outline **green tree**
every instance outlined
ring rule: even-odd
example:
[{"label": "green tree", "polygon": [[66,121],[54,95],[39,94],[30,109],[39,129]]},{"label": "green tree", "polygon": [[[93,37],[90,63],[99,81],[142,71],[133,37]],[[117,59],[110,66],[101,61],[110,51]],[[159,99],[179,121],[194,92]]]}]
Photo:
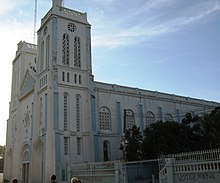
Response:
[{"label": "green tree", "polygon": [[0,144],[0,157],[4,157],[5,150],[5,146],[1,146]]},{"label": "green tree", "polygon": [[157,158],[161,154],[169,154],[188,151],[203,150],[201,149],[220,148],[220,107],[218,107],[209,114],[205,114],[200,117],[196,116],[192,116],[191,113],[186,113],[185,117],[183,118],[182,123],[172,122],[158,122],[151,125],[145,128],[144,132],[143,147],[144,159]]},{"label": "green tree", "polygon": [[142,158],[142,147],[143,141],[142,136],[140,131],[140,127],[138,127],[135,125],[130,129],[125,131],[125,137],[126,141],[125,148],[125,152],[126,160],[131,161],[141,160]]},{"label": "green tree", "polygon": [[3,172],[4,162],[4,156],[5,150],[5,146],[0,146],[0,173]]},{"label": "green tree", "polygon": [[182,125],[176,122],[172,121],[163,122],[159,121],[159,122],[151,124],[151,125],[145,128],[144,133],[143,145],[144,159],[148,159],[157,158],[159,155],[164,154],[176,153],[190,150],[190,145],[189,147],[190,141],[189,135],[190,133],[190,129],[188,126]]},{"label": "green tree", "polygon": [[[200,125],[199,121],[202,119],[197,115],[193,116],[192,115],[191,113],[186,113],[184,119],[183,117],[181,125],[186,134],[185,135],[188,139],[189,140],[188,145],[189,149],[194,151],[195,150],[199,150],[203,149],[201,145],[203,141],[201,137],[200,131]],[[184,129],[185,127],[185,131]]]},{"label": "green tree", "polygon": [[169,154],[199,150],[214,148],[220,148],[220,107],[218,107],[209,114],[205,114],[200,117],[196,116],[192,116],[191,113],[187,113],[183,119],[181,124],[173,121],[168,121],[164,122],[160,121],[147,126],[144,130],[143,136],[141,135],[140,128],[134,125],[132,129],[126,130],[125,137],[127,143],[125,143],[127,160],[130,161],[145,159],[152,159],[157,157],[162,154]]},{"label": "green tree", "polygon": [[202,118],[199,120],[200,128],[199,132],[202,139],[202,145],[201,145],[203,149],[218,148],[220,147],[220,107],[216,107],[210,114],[204,114]]}]

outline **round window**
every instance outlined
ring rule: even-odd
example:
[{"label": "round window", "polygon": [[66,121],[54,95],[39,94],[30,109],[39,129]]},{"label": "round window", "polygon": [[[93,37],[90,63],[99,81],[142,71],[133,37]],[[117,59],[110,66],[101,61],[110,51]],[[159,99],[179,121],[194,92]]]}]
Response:
[{"label": "round window", "polygon": [[68,25],[68,29],[70,32],[74,32],[76,28],[74,24],[73,23],[69,23]]}]

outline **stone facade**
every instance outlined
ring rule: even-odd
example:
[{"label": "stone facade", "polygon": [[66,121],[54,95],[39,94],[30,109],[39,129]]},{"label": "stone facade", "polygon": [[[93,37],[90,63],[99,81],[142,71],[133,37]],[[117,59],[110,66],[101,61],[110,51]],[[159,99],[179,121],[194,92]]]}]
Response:
[{"label": "stone facade", "polygon": [[88,22],[86,13],[82,13],[62,7],[61,0],[53,0],[53,6],[41,20],[41,26],[38,32],[38,46],[24,42],[18,43],[18,48],[13,64],[12,87],[9,113],[9,117],[7,125],[7,139],[4,172],[4,178],[9,180],[13,177],[17,177],[22,183],[41,183],[48,182],[49,178],[52,173],[56,174],[59,181],[65,181],[67,178],[67,165],[75,163],[122,159],[122,153],[119,149],[124,129],[130,127],[135,123],[143,131],[145,127],[151,123],[158,121],[174,120],[180,122],[186,112],[200,115],[205,112],[209,112],[219,105],[219,103],[152,91],[111,84],[96,82],[92,74],[91,53],[91,39],[90,30],[91,26]]}]

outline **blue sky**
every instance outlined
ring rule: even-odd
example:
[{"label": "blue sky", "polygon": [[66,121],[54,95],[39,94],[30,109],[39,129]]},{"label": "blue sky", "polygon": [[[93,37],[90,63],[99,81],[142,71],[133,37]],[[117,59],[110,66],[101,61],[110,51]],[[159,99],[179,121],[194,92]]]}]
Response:
[{"label": "blue sky", "polygon": [[[98,81],[156,91],[196,98],[220,102],[220,87],[219,83],[220,73],[220,0],[114,0],[64,0],[64,6],[82,12],[87,12],[88,19],[92,27],[92,52],[93,72],[96,81]],[[8,118],[8,104],[10,100],[11,78],[12,61],[13,61],[17,47],[17,43],[21,40],[28,42],[33,43],[34,15],[34,0],[0,0],[1,5],[0,18],[0,38],[1,70],[0,75],[2,87],[0,93],[2,102],[1,106],[0,129],[0,144],[5,144],[5,139],[6,121]],[[52,4],[50,0],[38,0],[37,17],[37,27],[38,29],[40,20],[50,8]]]}]

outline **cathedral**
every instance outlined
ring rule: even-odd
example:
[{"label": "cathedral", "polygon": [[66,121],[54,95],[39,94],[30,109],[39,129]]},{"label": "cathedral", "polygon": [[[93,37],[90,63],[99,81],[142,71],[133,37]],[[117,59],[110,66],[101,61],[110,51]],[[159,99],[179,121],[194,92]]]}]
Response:
[{"label": "cathedral", "polygon": [[36,45],[20,41],[17,48],[16,55],[12,63],[13,65],[11,94],[11,98],[9,110],[9,117],[7,123],[7,135],[4,172],[4,179],[10,180],[14,177],[18,178],[20,182],[27,183],[43,183],[48,182],[51,174],[56,174],[59,182],[66,181],[67,167],[70,164],[86,162],[95,162],[119,160],[123,158],[123,153],[119,149],[123,135],[124,130],[136,125],[143,131],[146,126],[157,121],[173,121],[180,122],[187,111],[194,115],[199,115],[212,110],[220,104],[216,102],[202,100],[198,99],[142,89],[119,85],[99,82],[95,81],[92,71],[91,48],[91,26],[87,20],[87,14],[76,11],[63,7],[61,0],[52,0],[52,7],[41,20],[41,25],[38,31],[38,40]]}]

